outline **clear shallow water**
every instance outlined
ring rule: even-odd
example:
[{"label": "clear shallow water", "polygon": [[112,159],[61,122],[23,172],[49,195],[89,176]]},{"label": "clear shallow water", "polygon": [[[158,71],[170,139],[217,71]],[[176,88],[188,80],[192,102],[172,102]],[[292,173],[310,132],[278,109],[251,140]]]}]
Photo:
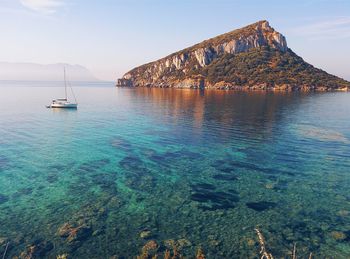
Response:
[{"label": "clear shallow water", "polygon": [[[317,257],[350,258],[350,114],[350,93],[324,93],[320,94],[239,92],[156,89],[115,89],[107,84],[74,88],[80,105],[77,111],[47,109],[43,107],[53,98],[60,97],[63,89],[58,87],[32,87],[35,83],[14,84],[3,82],[0,93],[0,256],[4,252],[6,243],[10,241],[7,253],[8,257],[18,255],[34,243],[37,247],[37,256],[50,258],[67,253],[74,258],[107,258],[116,255],[127,258],[138,255],[147,241],[156,240],[162,252],[174,241],[183,255],[192,257],[200,246],[209,258],[256,258],[259,251],[254,227],[259,226],[273,254],[280,257],[290,253],[295,242],[300,256],[306,256],[310,251]],[[76,236],[63,233],[65,222],[78,229]]]}]

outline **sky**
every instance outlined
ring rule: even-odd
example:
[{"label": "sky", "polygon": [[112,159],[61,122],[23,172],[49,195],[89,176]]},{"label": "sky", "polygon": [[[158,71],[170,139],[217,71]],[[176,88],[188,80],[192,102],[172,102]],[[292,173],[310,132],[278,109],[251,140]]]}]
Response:
[{"label": "sky", "polygon": [[260,20],[268,20],[271,26],[286,36],[289,47],[308,62],[337,76],[350,80],[350,0],[301,0],[287,1],[251,0],[133,0],[0,0],[0,62],[26,62],[43,64],[62,63],[77,64],[87,67],[98,79],[114,81],[133,67],[164,57],[169,54],[209,38],[244,26]]}]

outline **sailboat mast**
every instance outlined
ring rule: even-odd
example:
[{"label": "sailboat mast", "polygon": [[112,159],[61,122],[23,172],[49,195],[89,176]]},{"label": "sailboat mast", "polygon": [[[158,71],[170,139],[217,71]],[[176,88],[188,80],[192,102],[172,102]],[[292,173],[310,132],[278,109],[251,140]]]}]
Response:
[{"label": "sailboat mast", "polygon": [[66,71],[64,66],[64,78],[65,92],[65,98],[67,102],[67,90],[66,75]]}]

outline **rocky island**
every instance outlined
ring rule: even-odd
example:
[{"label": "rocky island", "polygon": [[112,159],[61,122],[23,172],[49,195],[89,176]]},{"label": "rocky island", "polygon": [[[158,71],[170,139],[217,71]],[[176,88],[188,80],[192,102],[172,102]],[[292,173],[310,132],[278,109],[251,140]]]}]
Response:
[{"label": "rocky island", "polygon": [[270,26],[268,21],[264,20],[230,32],[217,36],[153,62],[134,68],[117,81],[117,87],[158,87],[163,88],[167,87],[182,88],[200,88],[250,90],[303,90],[307,91],[314,90],[320,91],[339,90],[346,91],[350,89],[350,82],[328,73],[309,64],[291,50],[287,45],[285,37]]}]

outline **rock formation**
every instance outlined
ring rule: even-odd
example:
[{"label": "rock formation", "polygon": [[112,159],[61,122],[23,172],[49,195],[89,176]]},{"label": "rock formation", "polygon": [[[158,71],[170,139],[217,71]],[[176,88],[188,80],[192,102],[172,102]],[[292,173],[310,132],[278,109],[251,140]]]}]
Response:
[{"label": "rock formation", "polygon": [[271,27],[267,21],[260,21],[246,27],[223,34],[190,47],[153,62],[134,68],[117,81],[117,86],[126,87],[161,87],[194,88],[239,89],[304,90],[350,90],[350,83],[342,79],[327,73],[310,65],[288,48],[285,37]]}]

